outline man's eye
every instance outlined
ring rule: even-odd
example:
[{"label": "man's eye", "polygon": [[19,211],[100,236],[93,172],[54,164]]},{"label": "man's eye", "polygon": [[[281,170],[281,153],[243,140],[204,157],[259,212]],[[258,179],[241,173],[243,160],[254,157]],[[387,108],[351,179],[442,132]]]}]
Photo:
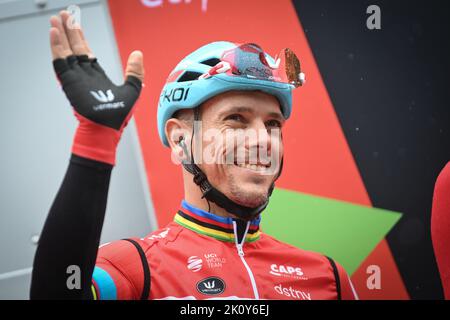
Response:
[{"label": "man's eye", "polygon": [[270,120],[266,122],[266,126],[270,128],[277,127],[277,128],[281,128],[282,126],[281,122],[277,120]]},{"label": "man's eye", "polygon": [[237,114],[233,114],[228,116],[224,119],[227,120],[229,120],[241,122],[244,122],[244,118],[241,115]]}]

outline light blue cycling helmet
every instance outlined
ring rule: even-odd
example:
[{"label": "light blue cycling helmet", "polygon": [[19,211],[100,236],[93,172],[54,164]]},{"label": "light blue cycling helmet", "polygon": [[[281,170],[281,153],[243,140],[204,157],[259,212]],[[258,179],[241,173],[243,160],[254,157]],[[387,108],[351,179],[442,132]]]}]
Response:
[{"label": "light blue cycling helmet", "polygon": [[[157,117],[159,137],[165,146],[169,146],[165,131],[165,124],[178,110],[196,108],[209,99],[219,94],[233,90],[259,90],[274,96],[278,98],[283,116],[289,118],[292,108],[292,91],[297,85],[285,82],[279,82],[251,76],[236,76],[228,72],[217,73],[212,71],[221,62],[225,53],[232,51],[242,45],[229,42],[221,41],[207,44],[188,55],[180,62],[170,74],[160,96]],[[278,66],[280,62],[263,52],[263,59],[268,66]],[[247,44],[255,52],[261,54],[262,50],[259,46],[252,44]],[[304,81],[304,76],[301,72],[294,75],[298,78],[300,86]],[[298,62],[298,72],[300,67]]]}]

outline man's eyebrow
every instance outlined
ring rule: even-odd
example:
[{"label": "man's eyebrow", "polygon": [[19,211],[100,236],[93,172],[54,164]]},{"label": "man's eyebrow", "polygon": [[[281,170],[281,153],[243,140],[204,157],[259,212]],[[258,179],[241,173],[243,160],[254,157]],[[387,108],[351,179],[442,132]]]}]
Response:
[{"label": "man's eyebrow", "polygon": [[285,120],[284,116],[280,113],[276,112],[270,112],[268,116],[272,118],[274,118],[279,121],[284,122]]},{"label": "man's eyebrow", "polygon": [[[254,113],[254,111],[252,108],[244,106],[236,106],[226,110],[225,110],[219,113],[218,116],[220,118],[226,115],[228,115],[234,113]],[[270,112],[267,117],[274,118],[283,122],[284,122],[285,119],[281,113],[277,112]]]},{"label": "man's eyebrow", "polygon": [[253,109],[249,107],[243,106],[235,106],[231,108],[223,111],[218,114],[219,117],[233,113],[254,113]]}]

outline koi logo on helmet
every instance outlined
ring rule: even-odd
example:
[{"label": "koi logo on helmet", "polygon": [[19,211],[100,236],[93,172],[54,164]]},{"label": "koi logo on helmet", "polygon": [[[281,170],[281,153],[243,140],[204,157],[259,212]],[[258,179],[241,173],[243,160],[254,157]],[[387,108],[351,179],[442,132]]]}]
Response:
[{"label": "koi logo on helmet", "polygon": [[168,90],[164,90],[162,94],[164,98],[163,99],[164,102],[170,102],[168,103],[174,102],[185,101],[188,97],[189,92],[190,88],[184,89],[186,88],[181,87]]},{"label": "koi logo on helmet", "polygon": [[304,274],[301,268],[299,267],[295,267],[282,265],[272,264],[270,274],[280,277],[291,277],[296,279],[307,280],[308,278],[304,276]]}]

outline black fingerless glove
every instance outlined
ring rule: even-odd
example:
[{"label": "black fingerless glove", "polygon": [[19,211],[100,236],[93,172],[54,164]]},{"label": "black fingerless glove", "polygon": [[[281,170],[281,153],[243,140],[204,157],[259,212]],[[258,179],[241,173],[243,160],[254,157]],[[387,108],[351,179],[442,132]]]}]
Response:
[{"label": "black fingerless glove", "polygon": [[133,76],[128,76],[124,84],[117,87],[108,77],[95,59],[89,59],[87,55],[77,56],[72,55],[64,59],[57,59],[53,61],[54,68],[66,95],[74,109],[75,115],[79,121],[72,148],[72,153],[82,157],[108,163],[114,165],[117,146],[124,128],[133,114],[133,108],[141,90],[141,81]]}]

